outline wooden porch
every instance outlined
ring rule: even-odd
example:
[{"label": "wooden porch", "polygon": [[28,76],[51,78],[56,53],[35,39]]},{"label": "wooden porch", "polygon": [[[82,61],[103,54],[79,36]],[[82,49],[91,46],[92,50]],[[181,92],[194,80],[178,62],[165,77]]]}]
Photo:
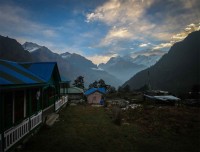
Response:
[{"label": "wooden porch", "polygon": [[[22,141],[25,136],[26,136],[36,128],[41,125],[47,115],[60,110],[68,101],[68,96],[66,95],[61,96],[63,97],[57,97],[53,99],[55,99],[48,107],[42,108],[43,101],[42,100],[38,103],[32,101],[30,90],[29,91],[25,89],[26,90],[19,90],[22,92],[23,96],[18,99],[24,99],[19,101],[24,104],[20,104],[21,107],[15,105],[18,101],[16,94],[16,90],[10,92],[11,95],[7,98],[13,101],[7,102],[6,96],[5,98],[6,94],[4,91],[3,99],[1,103],[3,105],[1,111],[2,109],[2,115],[1,113],[2,118],[0,138],[0,152],[8,151],[10,149],[15,145],[21,141]],[[16,113],[20,113],[19,117],[16,116]],[[6,110],[6,107],[10,107],[8,108]]]}]

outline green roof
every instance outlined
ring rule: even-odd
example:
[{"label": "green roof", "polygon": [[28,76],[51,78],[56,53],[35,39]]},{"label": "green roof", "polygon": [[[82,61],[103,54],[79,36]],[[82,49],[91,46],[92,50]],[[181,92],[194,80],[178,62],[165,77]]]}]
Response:
[{"label": "green roof", "polygon": [[70,94],[81,94],[85,91],[83,89],[76,87],[71,87],[67,89],[67,92]]}]

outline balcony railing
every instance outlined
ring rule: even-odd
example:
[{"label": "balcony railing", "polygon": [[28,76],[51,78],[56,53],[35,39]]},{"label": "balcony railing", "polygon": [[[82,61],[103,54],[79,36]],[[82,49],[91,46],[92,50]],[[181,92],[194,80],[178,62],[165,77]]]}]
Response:
[{"label": "balcony railing", "polygon": [[0,152],[4,151],[3,150],[2,143],[2,135],[0,133]]},{"label": "balcony railing", "polygon": [[29,118],[28,118],[25,120],[20,124],[16,126],[11,128],[8,130],[4,132],[4,137],[5,145],[4,149],[5,151],[7,150],[22,138],[29,132]]},{"label": "balcony railing", "polygon": [[58,100],[55,104],[55,111],[56,111],[62,107],[66,102],[67,104],[68,98],[68,96],[62,96],[62,98]]},{"label": "balcony railing", "polygon": [[[25,119],[24,121],[17,125],[7,130],[2,134],[0,134],[0,152],[2,151],[6,151],[19,141],[32,130],[38,126],[38,125],[42,123],[42,116],[44,111],[47,110],[53,106],[54,106],[53,104],[42,111],[40,111],[36,114],[31,116],[31,117]],[[68,102],[68,96],[61,96],[63,97],[56,102],[55,101],[55,110],[57,110],[61,108],[62,106]]]},{"label": "balcony railing", "polygon": [[42,121],[42,111],[38,112],[37,114],[30,117],[30,130],[34,129],[35,127],[39,125]]}]

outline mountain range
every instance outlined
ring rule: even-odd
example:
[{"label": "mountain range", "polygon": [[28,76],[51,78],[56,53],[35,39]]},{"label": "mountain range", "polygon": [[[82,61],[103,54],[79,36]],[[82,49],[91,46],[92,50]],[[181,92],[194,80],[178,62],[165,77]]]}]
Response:
[{"label": "mountain range", "polygon": [[188,35],[183,41],[175,43],[170,49],[168,53],[163,56],[162,57],[156,64],[140,72],[139,72],[129,80],[122,85],[124,86],[128,85],[133,89],[139,89],[141,88],[149,83],[152,89],[159,89],[169,91],[176,94],[181,94],[189,91],[195,86],[200,86],[200,31],[196,31]]},{"label": "mountain range", "polygon": [[84,77],[86,87],[91,83],[96,80],[103,79],[106,83],[116,87],[120,85],[125,81],[126,81],[122,86],[130,85],[131,89],[137,90],[150,83],[152,89],[157,89],[169,91],[178,94],[190,91],[195,85],[200,86],[200,31],[196,31],[188,35],[183,41],[176,43],[170,48],[169,52],[162,56],[153,55],[149,56],[140,55],[132,59],[130,56],[125,56],[121,57],[119,56],[111,58],[107,63],[98,65],[94,64],[89,60],[79,54],[66,52],[61,54],[54,53],[46,47],[31,42],[27,42],[22,45],[14,39],[2,36],[0,36],[0,59],[4,59],[19,62],[37,62],[48,61],[57,62],[60,72],[62,76],[71,80],[72,82],[80,75]]},{"label": "mountain range", "polygon": [[142,55],[136,56],[138,57],[133,58],[129,56],[122,56],[124,57],[119,56],[110,58],[110,60],[106,63],[99,64],[99,66],[98,67],[115,76],[119,79],[124,82],[128,80],[134,75],[138,72],[147,68],[150,66],[154,65],[160,58],[162,56],[153,54],[153,55],[148,56]]},{"label": "mountain range", "polygon": [[85,87],[88,87],[89,84],[94,82],[96,80],[103,79],[106,83],[116,87],[119,85],[117,84],[122,84],[122,82],[121,81],[105,71],[101,70],[98,69],[97,65],[93,64],[91,61],[80,55],[73,53],[69,53],[67,52],[62,54],[58,54],[53,52],[46,47],[30,42],[26,42],[22,45],[19,43],[14,39],[8,37],[0,36],[0,59],[2,59],[19,62],[57,62],[59,70],[61,74],[61,76],[67,79],[71,80],[71,84],[80,75],[84,77],[85,83]]}]

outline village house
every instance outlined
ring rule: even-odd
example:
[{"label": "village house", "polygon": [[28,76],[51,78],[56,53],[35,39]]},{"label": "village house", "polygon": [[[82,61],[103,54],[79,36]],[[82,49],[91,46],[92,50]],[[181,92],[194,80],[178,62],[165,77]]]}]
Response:
[{"label": "village house", "polygon": [[84,94],[84,90],[82,88],[74,87],[69,87],[68,89],[67,87],[67,92],[70,102],[72,102],[76,103],[80,101],[82,98],[83,100]]},{"label": "village house", "polygon": [[88,90],[83,94],[86,96],[87,100],[88,103],[91,104],[104,104],[104,100],[106,92],[105,88],[92,88]]},{"label": "village house", "polygon": [[[43,119],[47,117],[46,116],[53,112],[54,112],[54,103],[60,99],[61,98],[60,93],[60,86],[64,86],[65,83],[61,83],[63,82],[61,79],[57,65],[57,63],[55,62],[38,62],[34,63],[21,63],[21,65],[33,73],[37,75],[44,80],[46,85],[43,88],[42,92],[43,96],[42,95],[43,106],[42,104],[43,112]],[[68,85],[68,82],[67,83]]]},{"label": "village house", "polygon": [[68,97],[67,99],[66,91],[60,94],[60,90],[66,90],[69,85],[69,81],[62,81],[60,77],[59,71],[56,62],[50,62],[28,63],[18,63],[4,60],[0,60],[0,151],[6,151],[10,149],[19,142],[33,130],[37,127],[44,121],[46,116],[49,114],[59,110],[63,105],[67,103]]}]

